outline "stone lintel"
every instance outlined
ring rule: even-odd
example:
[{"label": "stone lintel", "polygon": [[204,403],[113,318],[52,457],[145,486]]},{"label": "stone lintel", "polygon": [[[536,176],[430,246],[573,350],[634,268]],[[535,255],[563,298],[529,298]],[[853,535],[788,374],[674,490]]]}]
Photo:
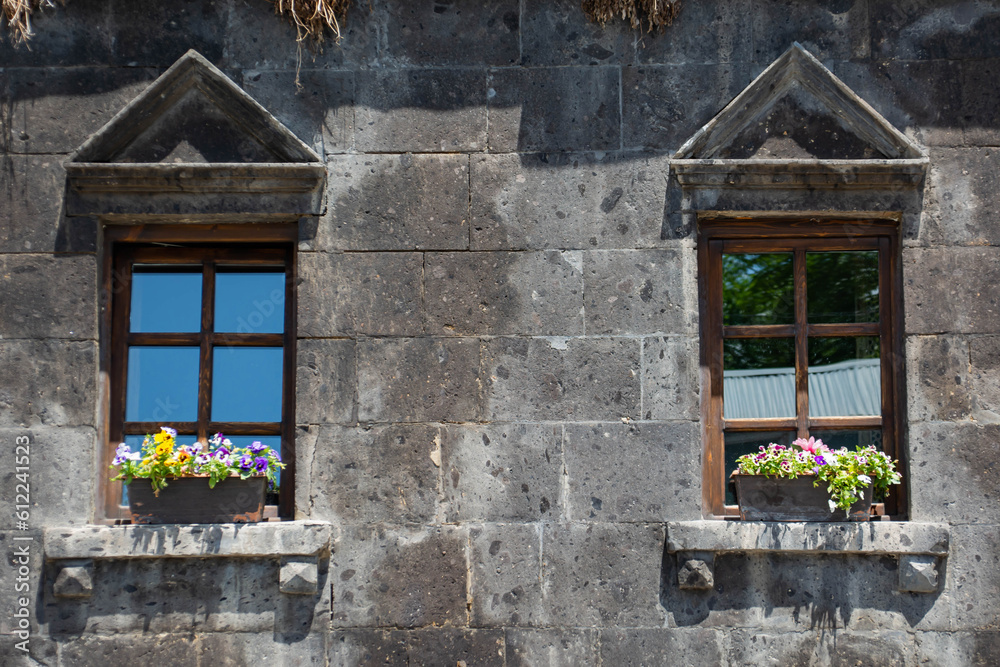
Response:
[{"label": "stone lintel", "polygon": [[672,552],[756,552],[912,555],[923,554],[941,557],[948,556],[950,533],[947,524],[906,522],[875,522],[855,523],[847,522],[813,523],[791,522],[786,523],[703,520],[697,521],[667,523],[667,551]]},{"label": "stone lintel", "polygon": [[49,560],[90,559],[249,557],[273,557],[316,556],[330,552],[332,529],[329,523],[313,521],[290,521],[252,524],[194,524],[98,526],[51,528],[45,530],[43,540],[45,557]]},{"label": "stone lintel", "polygon": [[670,161],[670,168],[683,188],[720,188],[803,189],[808,188],[849,189],[910,188],[918,186],[922,182],[929,163],[927,158],[904,159],[838,160],[814,159],[675,159]]}]

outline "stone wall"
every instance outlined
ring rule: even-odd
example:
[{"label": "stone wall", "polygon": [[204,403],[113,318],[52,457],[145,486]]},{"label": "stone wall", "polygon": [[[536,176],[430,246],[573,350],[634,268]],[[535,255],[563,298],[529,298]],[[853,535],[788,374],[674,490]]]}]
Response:
[{"label": "stone wall", "polygon": [[[25,435],[32,442],[30,527],[22,531],[6,508],[1,514],[0,639],[4,664],[325,665],[743,665],[772,660],[784,664],[997,664],[1000,660],[1000,491],[995,460],[1000,424],[1000,226],[1000,156],[1000,2],[687,0],[676,24],[658,36],[586,23],[577,0],[372,0],[353,8],[342,44],[298,61],[293,31],[261,0],[76,0],[37,18],[30,50],[0,46],[0,499],[13,506],[15,439]],[[717,553],[710,590],[680,589],[668,523],[702,519],[696,235],[669,170],[671,155],[796,40],[930,155],[927,177],[919,190],[837,198],[805,191],[772,208],[903,210],[909,519],[944,525],[951,539],[932,594],[898,590],[901,547],[840,553],[737,547]],[[65,216],[65,158],[190,48],[219,67],[324,158],[328,169],[325,215],[304,222],[298,258],[297,519],[332,524],[330,547],[301,551],[319,560],[307,592],[286,592],[285,553],[248,538],[236,552],[187,551],[110,549],[111,533],[98,531],[96,555],[49,548],[61,531],[85,530],[95,516],[101,419],[98,324],[102,238],[97,220]],[[19,566],[14,549],[30,543],[31,656],[16,650]],[[80,573],[89,595],[54,593],[62,567],[92,557]],[[754,200],[734,197],[721,206],[755,208]]]}]

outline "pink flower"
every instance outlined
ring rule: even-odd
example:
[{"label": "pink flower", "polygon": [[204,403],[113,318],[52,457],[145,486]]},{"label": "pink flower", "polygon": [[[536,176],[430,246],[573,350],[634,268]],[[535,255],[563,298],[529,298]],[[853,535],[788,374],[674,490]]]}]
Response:
[{"label": "pink flower", "polygon": [[811,436],[808,440],[801,438],[795,440],[792,444],[799,447],[804,451],[814,455],[819,455],[828,452],[829,448],[823,444],[822,439],[818,440]]}]

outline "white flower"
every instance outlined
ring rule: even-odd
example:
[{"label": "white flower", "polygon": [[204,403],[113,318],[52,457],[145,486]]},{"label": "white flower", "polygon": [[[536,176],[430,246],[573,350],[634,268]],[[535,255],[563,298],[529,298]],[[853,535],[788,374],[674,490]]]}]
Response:
[{"label": "white flower", "polygon": [[862,475],[858,475],[858,479],[865,484],[871,484],[871,479],[868,475],[860,474]]},{"label": "white flower", "polygon": [[828,501],[829,507],[831,511],[835,511],[837,509],[837,505],[835,501],[833,499],[829,499]]}]

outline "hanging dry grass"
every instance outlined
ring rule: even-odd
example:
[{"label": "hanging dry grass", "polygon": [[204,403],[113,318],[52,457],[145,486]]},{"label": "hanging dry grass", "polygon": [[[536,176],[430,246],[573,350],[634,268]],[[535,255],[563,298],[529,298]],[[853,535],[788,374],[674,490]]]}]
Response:
[{"label": "hanging dry grass", "polygon": [[40,7],[54,7],[54,0],[0,0],[0,9],[6,22],[12,41],[15,45],[24,43],[32,36],[31,19],[32,13]]},{"label": "hanging dry grass", "polygon": [[651,31],[655,28],[669,26],[680,11],[681,0],[583,0],[582,5],[583,10],[588,19],[603,26],[609,21],[619,18],[626,20],[635,28],[640,28],[644,23],[648,26],[647,30]]},{"label": "hanging dry grass", "polygon": [[331,32],[335,42],[339,42],[341,38],[341,28],[352,0],[268,0],[274,5],[276,13],[286,16],[296,27],[298,43],[311,39],[318,45],[323,42],[327,31]]}]

